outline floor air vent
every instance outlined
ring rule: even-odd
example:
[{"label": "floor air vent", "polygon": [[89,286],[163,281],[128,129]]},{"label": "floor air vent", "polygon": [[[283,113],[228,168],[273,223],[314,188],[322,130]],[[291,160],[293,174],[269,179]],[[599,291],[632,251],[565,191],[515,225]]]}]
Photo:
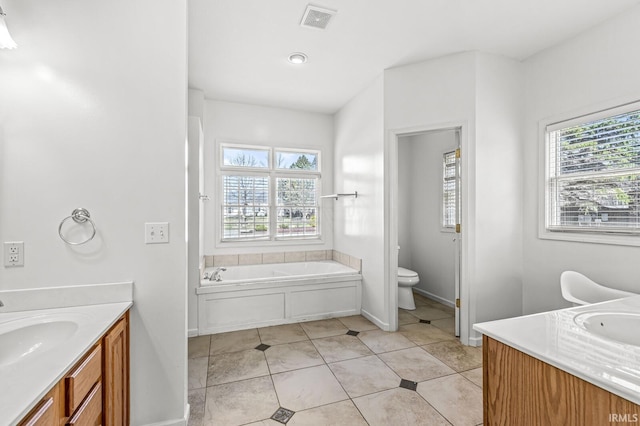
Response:
[{"label": "floor air vent", "polygon": [[326,28],[336,11],[319,7],[308,5],[306,9],[301,22],[301,26],[306,27],[318,29],[326,29]]}]

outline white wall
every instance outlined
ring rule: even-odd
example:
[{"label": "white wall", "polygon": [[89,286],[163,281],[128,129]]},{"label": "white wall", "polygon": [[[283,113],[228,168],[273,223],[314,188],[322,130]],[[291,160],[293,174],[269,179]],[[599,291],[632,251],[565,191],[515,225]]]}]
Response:
[{"label": "white wall", "polygon": [[[138,425],[154,423],[180,424],[184,416],[186,400],[186,331],[185,154],[186,120],[186,2],[140,0],[134,3],[122,0],[107,3],[76,0],[57,2],[5,0],[1,5],[11,16],[8,23],[19,48],[0,52],[0,241],[25,241],[25,267],[0,268],[0,289],[18,289],[134,280],[134,302],[131,318],[131,423]],[[79,206],[89,209],[98,229],[97,237],[89,244],[73,247],[63,243],[56,232],[59,222]],[[144,222],[166,221],[170,223],[170,244],[144,245]]]},{"label": "white wall", "polygon": [[205,203],[205,255],[304,250],[320,250],[333,248],[333,204],[327,200],[321,201],[322,221],[322,240],[290,242],[219,243],[217,221],[218,214],[215,199],[218,184],[216,180],[216,162],[219,161],[216,146],[216,141],[243,143],[281,147],[321,149],[322,187],[323,194],[333,193],[333,119],[330,115],[246,104],[206,100],[204,125],[205,143],[204,151],[205,185],[206,193],[212,200]]},{"label": "white wall", "polygon": [[471,306],[471,316],[478,322],[521,315],[522,311],[522,180],[522,168],[523,160],[521,140],[523,85],[522,64],[514,60],[492,55],[478,54],[476,74],[475,205],[475,242],[475,276],[471,290],[475,295],[475,304]]},{"label": "white wall", "polygon": [[342,198],[334,201],[334,248],[339,251],[362,259],[363,290],[362,313],[382,328],[388,329],[389,319],[388,295],[385,286],[385,269],[384,184],[384,163],[383,80],[381,76],[365,90],[354,98],[335,115],[335,191],[341,193],[358,192],[358,199]]},{"label": "white wall", "polygon": [[403,232],[399,232],[399,265],[416,271],[421,279],[415,288],[425,292],[430,296],[446,301],[453,305],[455,301],[455,246],[453,239],[457,237],[453,231],[442,231],[442,168],[443,154],[457,149],[457,141],[454,130],[431,132],[399,138],[399,173],[398,190],[399,228],[408,228]]},{"label": "white wall", "polygon": [[640,58],[635,47],[640,44],[640,6],[603,24],[563,44],[542,52],[526,61],[526,111],[524,127],[524,155],[527,160],[524,164],[524,261],[524,312],[529,313],[569,306],[561,297],[559,282],[560,273],[565,270],[577,270],[606,285],[640,293],[640,284],[637,278],[640,273],[640,265],[637,260],[640,253],[640,247],[634,247],[587,243],[544,240],[538,238],[539,204],[538,190],[542,184],[542,170],[543,158],[539,157],[539,143],[538,124],[541,120],[564,114],[582,114],[640,99],[640,86],[638,82],[638,70],[640,66]]}]

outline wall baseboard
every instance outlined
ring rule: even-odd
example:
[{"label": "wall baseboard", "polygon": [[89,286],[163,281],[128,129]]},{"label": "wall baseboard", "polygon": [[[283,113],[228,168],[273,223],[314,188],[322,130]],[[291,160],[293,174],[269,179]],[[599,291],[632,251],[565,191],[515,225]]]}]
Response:
[{"label": "wall baseboard", "polygon": [[197,327],[193,329],[188,329],[188,337],[197,337],[199,335]]},{"label": "wall baseboard", "polygon": [[363,309],[361,309],[361,315],[373,323],[381,329],[385,331],[390,331],[390,327],[389,324],[382,321],[380,319]]},{"label": "wall baseboard", "polygon": [[427,291],[423,289],[415,287],[413,287],[413,290],[418,293],[430,299],[431,299],[448,306],[453,307],[455,306],[455,303]]}]

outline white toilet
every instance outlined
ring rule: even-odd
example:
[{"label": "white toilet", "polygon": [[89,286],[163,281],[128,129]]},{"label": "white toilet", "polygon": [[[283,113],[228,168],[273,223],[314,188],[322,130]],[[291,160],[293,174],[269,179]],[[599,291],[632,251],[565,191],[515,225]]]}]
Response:
[{"label": "white toilet", "polygon": [[419,282],[419,277],[416,272],[402,267],[398,267],[397,279],[398,285],[398,307],[403,309],[410,310],[416,309],[412,288],[415,285]]}]

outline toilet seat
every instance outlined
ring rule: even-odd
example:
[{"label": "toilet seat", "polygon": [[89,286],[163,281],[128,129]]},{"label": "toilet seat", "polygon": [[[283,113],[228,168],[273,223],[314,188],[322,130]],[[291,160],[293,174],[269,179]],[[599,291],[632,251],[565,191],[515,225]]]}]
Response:
[{"label": "toilet seat", "polygon": [[417,277],[418,275],[416,272],[402,267],[398,267],[398,273],[397,271],[398,277]]}]

